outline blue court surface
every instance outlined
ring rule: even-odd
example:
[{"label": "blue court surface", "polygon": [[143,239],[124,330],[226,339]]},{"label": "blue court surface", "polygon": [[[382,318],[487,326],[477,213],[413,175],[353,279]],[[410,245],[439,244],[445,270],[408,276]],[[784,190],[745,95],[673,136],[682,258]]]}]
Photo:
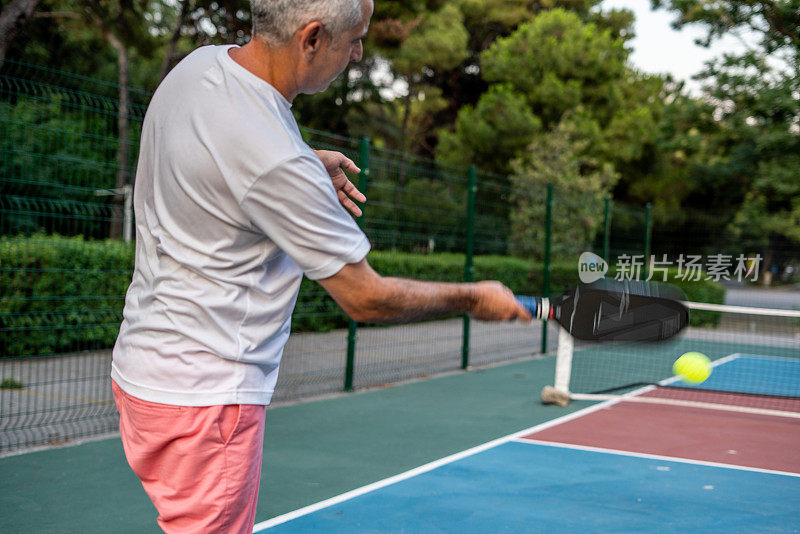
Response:
[{"label": "blue court surface", "polygon": [[[313,532],[339,533],[418,532],[422,533],[557,532],[797,532],[800,528],[800,475],[729,467],[518,441],[510,441],[408,478],[272,526],[268,531],[292,533]],[[257,530],[288,518],[283,517],[257,526]]]},{"label": "blue court surface", "polygon": [[683,385],[692,388],[741,393],[746,394],[800,397],[800,361],[795,358],[772,357],[743,354],[734,354],[717,363],[722,363],[715,366],[710,377],[701,384],[695,386]]},{"label": "blue court surface", "polygon": [[[256,525],[255,532],[296,533],[394,533],[597,532],[601,533],[654,532],[800,533],[800,473],[796,466],[800,450],[784,452],[786,471],[644,453],[635,446],[620,445],[592,446],[570,441],[568,426],[598,418],[603,426],[622,405],[606,402],[492,442]],[[716,362],[712,375],[701,388],[759,394],[798,396],[800,364],[792,359],[733,354]],[[687,416],[674,418],[676,425],[636,432],[653,424],[653,414],[628,410],[620,413],[625,421],[625,434],[634,442],[665,443],[686,429]],[[718,439],[701,438],[703,424],[691,424],[680,439],[714,456],[727,445]],[[799,420],[777,417],[782,422],[776,428],[786,436],[797,435]],[[543,431],[562,433],[563,438],[538,440]],[[752,419],[742,420],[741,432],[752,432]],[[765,447],[756,451],[761,458],[771,453]],[[754,376],[767,377],[764,382],[753,381]],[[587,434],[603,434],[596,427]],[[729,426],[738,426],[734,417]],[[708,415],[718,417],[713,409]]]}]

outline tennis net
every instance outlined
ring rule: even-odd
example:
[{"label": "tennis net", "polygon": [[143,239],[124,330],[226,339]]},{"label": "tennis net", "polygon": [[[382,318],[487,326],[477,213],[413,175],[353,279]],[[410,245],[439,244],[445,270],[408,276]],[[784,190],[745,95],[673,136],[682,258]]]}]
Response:
[{"label": "tennis net", "polygon": [[[692,316],[691,326],[677,339],[659,343],[624,343],[597,345],[578,343],[562,330],[559,340],[555,385],[546,387],[542,393],[543,401],[565,404],[571,400],[615,400],[680,405],[792,417],[800,417],[800,310],[754,308],[697,303],[688,303]],[[711,359],[712,372],[708,379],[699,384],[688,384],[673,373],[672,366],[676,359],[685,352],[701,352]]]}]

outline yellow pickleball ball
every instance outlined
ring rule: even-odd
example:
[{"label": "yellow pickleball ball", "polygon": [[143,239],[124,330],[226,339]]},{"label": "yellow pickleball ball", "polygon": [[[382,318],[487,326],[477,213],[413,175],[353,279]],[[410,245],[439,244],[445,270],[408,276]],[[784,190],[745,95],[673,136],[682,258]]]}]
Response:
[{"label": "yellow pickleball ball", "polygon": [[678,358],[673,365],[673,370],[676,375],[680,376],[683,381],[692,384],[698,384],[703,382],[710,376],[712,369],[710,359],[702,353],[696,352],[687,352]]}]

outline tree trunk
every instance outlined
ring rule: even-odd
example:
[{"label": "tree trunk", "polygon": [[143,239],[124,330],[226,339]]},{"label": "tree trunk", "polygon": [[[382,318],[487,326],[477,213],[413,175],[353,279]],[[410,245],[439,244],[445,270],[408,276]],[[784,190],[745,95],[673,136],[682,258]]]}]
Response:
[{"label": "tree trunk", "polygon": [[[401,222],[400,218],[403,195],[407,182],[407,163],[404,156],[407,152],[408,148],[408,126],[410,117],[412,100],[412,86],[409,81],[408,93],[405,97],[403,103],[404,109],[401,129],[400,150],[400,164],[394,198],[394,204],[393,217],[395,226],[393,236],[398,235]],[[396,249],[396,243],[394,237],[392,240],[392,249]]]},{"label": "tree trunk", "polygon": [[163,80],[166,76],[171,68],[176,55],[177,45],[181,35],[181,30],[185,22],[190,9],[190,0],[182,0],[180,6],[180,11],[174,28],[170,40],[167,45],[164,58],[162,64],[160,76],[159,80]]},{"label": "tree trunk", "polygon": [[4,6],[0,14],[0,67],[3,63],[8,49],[19,30],[23,27],[32,16],[40,0],[15,0]]},{"label": "tree trunk", "polygon": [[117,113],[118,140],[117,159],[118,166],[115,187],[117,193],[113,198],[112,220],[110,226],[110,237],[115,239],[122,238],[124,215],[123,210],[124,200],[123,187],[131,183],[129,168],[130,149],[129,142],[129,92],[128,88],[129,80],[129,59],[126,47],[117,37],[110,32],[106,32],[106,37],[117,53],[118,61],[119,105]]}]

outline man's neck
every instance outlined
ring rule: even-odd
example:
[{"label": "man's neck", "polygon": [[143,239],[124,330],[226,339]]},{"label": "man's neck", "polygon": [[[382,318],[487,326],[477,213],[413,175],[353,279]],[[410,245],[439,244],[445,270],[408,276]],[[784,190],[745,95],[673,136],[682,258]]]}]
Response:
[{"label": "man's neck", "polygon": [[291,51],[284,48],[274,48],[257,39],[253,39],[240,48],[233,47],[229,49],[228,54],[238,64],[258,77],[266,81],[282,94],[290,104],[299,92],[294,74],[294,70],[288,65],[292,64],[290,60]]}]

